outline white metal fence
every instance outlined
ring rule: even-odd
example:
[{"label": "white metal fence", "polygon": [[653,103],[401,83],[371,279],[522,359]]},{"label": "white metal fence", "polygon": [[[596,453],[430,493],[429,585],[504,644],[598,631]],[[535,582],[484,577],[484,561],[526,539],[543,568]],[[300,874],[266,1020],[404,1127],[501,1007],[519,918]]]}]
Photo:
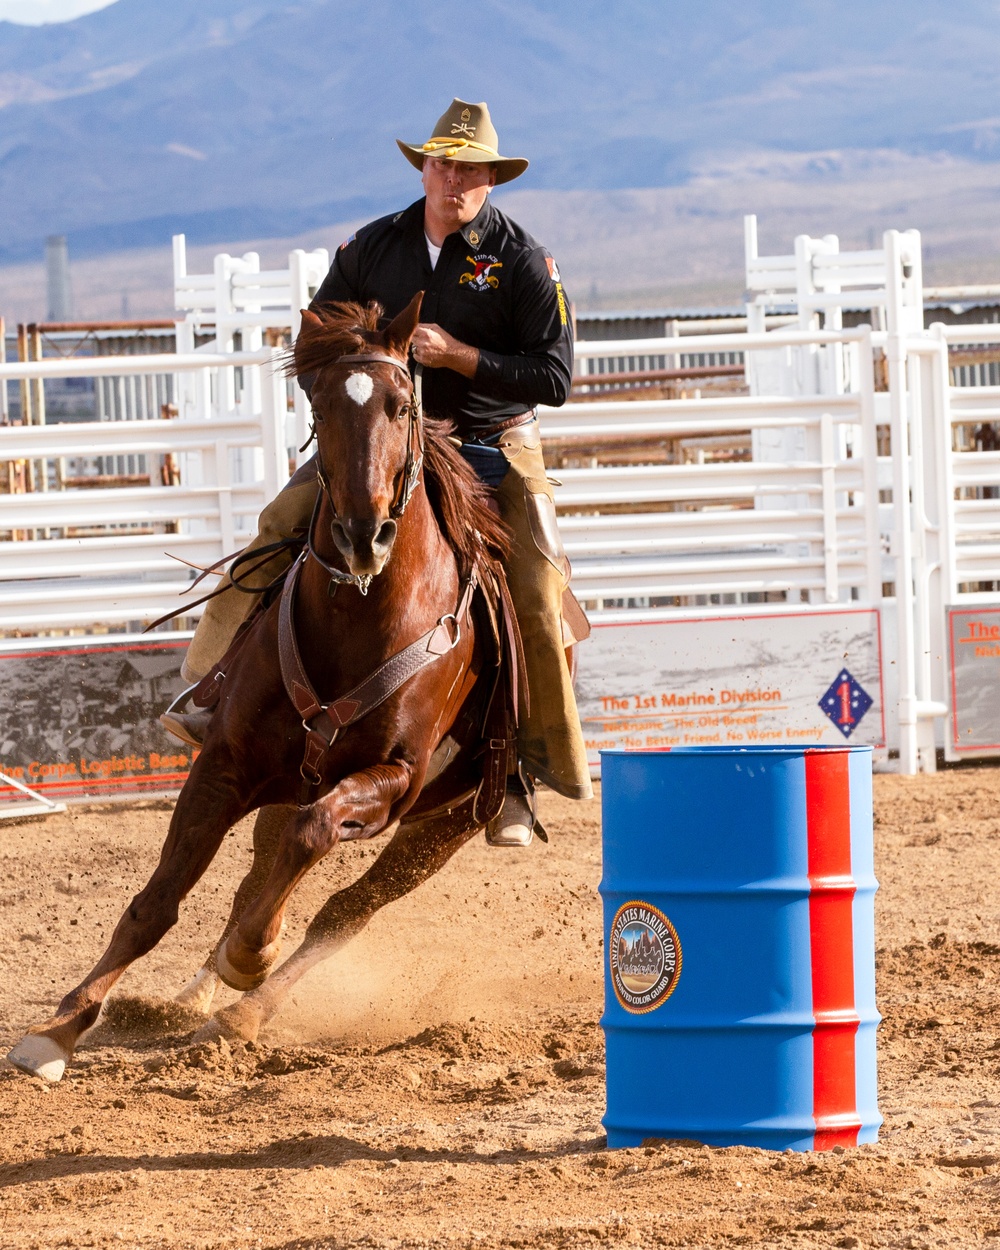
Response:
[{"label": "white metal fence", "polygon": [[[37,378],[68,376],[170,377],[192,384],[204,405],[175,419],[92,422],[0,428],[0,463],[31,462],[38,490],[0,495],[0,575],[0,631],[28,633],[142,623],[177,607],[192,575],[166,551],[194,564],[208,564],[244,545],[254,533],[258,512],[288,478],[286,385],[273,348],[253,353],[88,358],[2,364],[0,378]],[[58,489],[57,461],[111,456],[145,456],[147,463],[171,457],[180,462],[177,482],[168,485],[151,473],[149,486]],[[232,402],[231,374],[241,368],[245,381],[240,402]]]},{"label": "white metal fence", "polygon": [[[848,602],[891,607],[883,591],[901,587],[909,605],[899,607],[901,733],[910,733],[917,753],[920,726],[944,707],[943,677],[930,656],[941,654],[941,605],[965,595],[994,595],[1000,587],[1000,452],[958,451],[951,430],[1000,420],[1000,392],[948,386],[947,340],[1000,342],[1000,326],[973,332],[963,326],[898,341],[867,331],[798,330],[696,339],[690,347],[770,353],[835,350],[854,359],[858,389],[831,394],[723,396],[704,400],[590,402],[542,412],[544,434],[564,446],[690,436],[799,431],[801,455],[746,463],[640,463],[559,470],[557,498],[578,596],[595,609],[770,603],[819,606]],[[177,607],[191,575],[165,552],[204,565],[243,545],[253,534],[256,514],[287,478],[292,416],[273,348],[253,353],[188,352],[176,356],[55,360],[1,366],[5,377],[172,375],[179,400],[178,418],[0,428],[0,462],[31,461],[39,483],[53,485],[57,459],[142,454],[150,464],[170,456],[179,464],[178,483],[100,489],[45,490],[0,496],[0,630],[22,633],[131,626]],[[900,357],[903,388],[887,395],[874,393],[872,361],[875,347]],[[595,343],[578,345],[584,360],[621,350],[659,352],[662,339],[643,344]],[[890,425],[893,455],[878,457],[878,424]]]},{"label": "white metal fence", "polygon": [[[879,594],[877,471],[873,440],[873,398],[870,388],[854,394],[800,397],[721,397],[709,400],[587,403],[542,412],[544,431],[564,443],[793,428],[815,433],[816,459],[790,462],[661,464],[562,470],[558,496],[567,546],[575,565],[577,594],[592,605],[676,603],[687,596],[725,596],[729,602],[874,600]],[[207,563],[249,539],[257,513],[286,474],[285,383],[275,372],[272,349],[256,353],[97,358],[2,365],[6,377],[115,376],[131,379],[172,376],[181,411],[177,419],[0,428],[0,461],[33,461],[42,484],[55,480],[54,463],[60,458],[144,456],[149,465],[171,455],[183,466],[178,485],[163,485],[153,473],[148,487],[52,491],[0,496],[0,533],[18,540],[8,547],[0,573],[0,630],[43,630],[156,616],[187,579],[176,562],[159,553],[164,546],[194,563]],[[778,336],[720,336],[719,350],[829,342],[829,332],[796,332]],[[836,337],[870,354],[866,330]],[[609,345],[580,344],[581,358],[599,358]],[[791,495],[803,501],[795,512],[781,505]]]},{"label": "white metal fence", "polygon": [[[545,438],[563,449],[583,448],[578,467],[558,468],[557,502],[577,593],[594,611],[776,602],[798,611],[845,602],[881,608],[896,641],[891,667],[901,768],[910,772],[933,756],[934,724],[947,708],[943,606],[963,601],[1000,603],[1000,436],[1000,388],[951,386],[948,345],[1000,345],[1000,325],[917,328],[910,303],[915,239],[889,232],[882,253],[849,254],[797,245],[796,257],[754,258],[756,282],[789,282],[794,260],[810,300],[797,328],[684,337],[684,359],[745,359],[752,393],[681,400],[595,400],[541,412]],[[62,377],[120,378],[137,393],[168,386],[179,415],[166,420],[149,406],[130,420],[0,428],[0,465],[32,464],[34,492],[0,494],[0,630],[25,635],[74,629],[132,628],[178,606],[191,576],[167,551],[200,566],[212,562],[250,539],[260,508],[284,483],[305,427],[306,407],[277,371],[275,349],[259,347],[262,329],[295,323],[294,301],[305,300],[322,275],[324,256],[304,253],[288,270],[262,274],[253,257],[219,259],[213,275],[187,275],[182,247],[178,254],[178,354],[0,364],[0,377],[11,380]],[[60,489],[59,460],[144,457],[149,485]],[[678,338],[578,343],[581,373],[600,375],[629,362],[676,360]],[[854,279],[889,282],[898,268],[897,289],[865,294],[889,329],[820,327],[820,311],[839,323],[843,288]],[[743,439],[755,458],[668,460],[660,452],[668,441],[709,441]],[[587,450],[602,444],[629,447],[629,456],[587,464]],[[194,332],[214,324],[216,343],[194,351]],[[885,360],[888,391],[876,391],[875,374]],[[761,311],[775,292],[765,286],[752,299]],[[234,352],[236,334],[255,350]]]},{"label": "white metal fence", "polygon": [[[874,603],[882,594],[873,385],[870,371],[860,373],[868,382],[855,393],[791,397],[732,396],[694,400],[594,402],[541,411],[543,434],[567,446],[630,438],[635,440],[775,430],[803,430],[816,453],[811,459],[757,462],[655,464],[559,470],[561,527],[574,568],[574,589],[589,606],[671,606],[690,596],[717,596],[724,602],[786,601],[834,603],[855,598]],[[793,348],[834,343],[872,356],[869,330],[847,332],[805,331],[763,335],[718,335],[684,340],[693,354],[714,346],[721,352]],[[580,343],[577,353],[584,362],[622,351],[654,355],[664,340],[645,343]],[[786,506],[789,496],[800,501],[793,511]]]},{"label": "white metal fence", "polygon": [[[327,249],[294,249],[289,253],[287,269],[261,271],[259,254],[251,252],[239,257],[219,253],[214,259],[212,274],[192,274],[188,273],[185,235],[173,236],[175,308],[183,317],[177,328],[177,345],[180,352],[194,351],[196,334],[209,330],[215,335],[215,346],[219,351],[232,352],[238,344],[243,350],[260,350],[266,332],[289,331],[293,339],[298,333],[302,309],[308,307],[329,269],[330,261]],[[291,397],[295,419],[289,445],[297,449],[306,439],[309,407],[304,393],[296,386]],[[180,398],[180,404],[198,409],[203,402],[196,389],[188,386]],[[225,379],[232,393],[240,381],[234,373]]]}]

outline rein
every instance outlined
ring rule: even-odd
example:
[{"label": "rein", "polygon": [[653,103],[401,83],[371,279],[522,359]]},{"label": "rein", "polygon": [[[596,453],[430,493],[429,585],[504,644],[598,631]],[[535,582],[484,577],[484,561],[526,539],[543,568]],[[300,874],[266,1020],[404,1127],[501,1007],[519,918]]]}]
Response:
[{"label": "rein", "polygon": [[[399,488],[389,512],[391,518],[396,521],[402,516],[419,482],[424,459],[422,433],[422,366],[418,364],[415,371],[415,379],[411,381],[408,366],[397,358],[381,353],[362,353],[341,356],[330,365],[375,363],[388,364],[404,372],[411,387],[409,399],[395,419],[408,418],[407,454],[401,475]],[[332,566],[316,552],[313,541],[322,495],[326,498],[335,519],[337,515],[317,438],[316,458],[318,478],[322,493],[317,496],[306,538],[306,551],[331,577],[330,593],[332,597],[340,584],[355,584],[362,595],[367,595],[372,576],[346,573]],[[315,426],[318,419],[315,415],[309,442],[316,434]]]}]

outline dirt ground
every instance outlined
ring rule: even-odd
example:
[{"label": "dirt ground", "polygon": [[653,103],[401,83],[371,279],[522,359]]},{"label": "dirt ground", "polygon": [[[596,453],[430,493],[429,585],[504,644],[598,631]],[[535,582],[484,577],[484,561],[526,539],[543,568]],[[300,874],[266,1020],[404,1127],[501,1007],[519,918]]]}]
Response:
[{"label": "dirt ground", "polygon": [[[117,987],[123,1001],[85,1042],[62,1084],[50,1086],[0,1065],[0,1247],[4,1250],[57,1247],[229,1248],[577,1247],[612,1241],[641,1246],[917,1247],[1000,1245],[1000,887],[1000,769],[968,769],[919,778],[876,777],[881,1107],[885,1120],[879,1144],[814,1156],[678,1143],[608,1153],[602,1132],[603,1086],[599,804],[575,805],[544,796],[552,843],[520,851],[490,850],[477,838],[432,883],[380,915],[354,945],[299,984],[294,1000],[256,1043],[191,1044],[192,1019],[127,996],[167,999],[189,978],[213,941],[248,858],[248,827],[235,830],[168,937]],[[59,1000],[96,959],[120,911],[154,865],[170,814],[166,805],[83,807],[45,820],[0,826],[0,1041],[3,1051]],[[379,849],[374,845],[340,848],[307,879],[291,905],[288,940],[295,938],[319,903]]]}]

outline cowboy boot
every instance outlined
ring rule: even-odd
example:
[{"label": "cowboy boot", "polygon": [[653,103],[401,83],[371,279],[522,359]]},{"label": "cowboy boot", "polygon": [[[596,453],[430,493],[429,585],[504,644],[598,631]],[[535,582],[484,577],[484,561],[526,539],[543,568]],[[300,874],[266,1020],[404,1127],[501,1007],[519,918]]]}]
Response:
[{"label": "cowboy boot", "polygon": [[164,712],[158,719],[162,726],[175,738],[194,747],[202,747],[214,709],[200,709],[191,713]]},{"label": "cowboy boot", "polygon": [[486,827],[485,835],[488,845],[498,847],[528,847],[533,839],[536,820],[536,806],[534,788],[529,778],[522,774],[513,774],[508,777],[506,793],[501,811]]},{"label": "cowboy boot", "polygon": [[216,704],[208,708],[199,708],[187,713],[177,711],[178,706],[182,706],[187,699],[200,683],[196,682],[182,691],[163,714],[158,717],[159,722],[172,736],[189,745],[196,747],[202,747]]}]

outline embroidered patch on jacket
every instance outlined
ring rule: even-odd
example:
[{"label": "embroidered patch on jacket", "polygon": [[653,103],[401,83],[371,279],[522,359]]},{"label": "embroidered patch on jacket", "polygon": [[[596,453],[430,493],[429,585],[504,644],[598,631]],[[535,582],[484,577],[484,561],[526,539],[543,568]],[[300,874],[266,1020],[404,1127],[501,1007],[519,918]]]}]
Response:
[{"label": "embroidered patch on jacket", "polygon": [[485,291],[498,288],[500,280],[493,271],[503,267],[502,263],[495,256],[477,252],[474,256],[467,256],[467,262],[473,266],[473,271],[461,274],[459,280],[460,285],[467,285],[470,290]]},{"label": "embroidered patch on jacket", "polygon": [[557,281],[555,285],[560,319],[560,324],[565,327],[568,323],[568,309],[563,288],[560,282]]},{"label": "embroidered patch on jacket", "polygon": [[340,244],[337,251],[343,250],[352,242],[356,239],[356,234],[352,233],[349,237]]},{"label": "embroidered patch on jacket", "polygon": [[559,269],[553,257],[546,257],[546,263],[548,270],[550,276],[555,283],[560,283],[561,279]]}]

